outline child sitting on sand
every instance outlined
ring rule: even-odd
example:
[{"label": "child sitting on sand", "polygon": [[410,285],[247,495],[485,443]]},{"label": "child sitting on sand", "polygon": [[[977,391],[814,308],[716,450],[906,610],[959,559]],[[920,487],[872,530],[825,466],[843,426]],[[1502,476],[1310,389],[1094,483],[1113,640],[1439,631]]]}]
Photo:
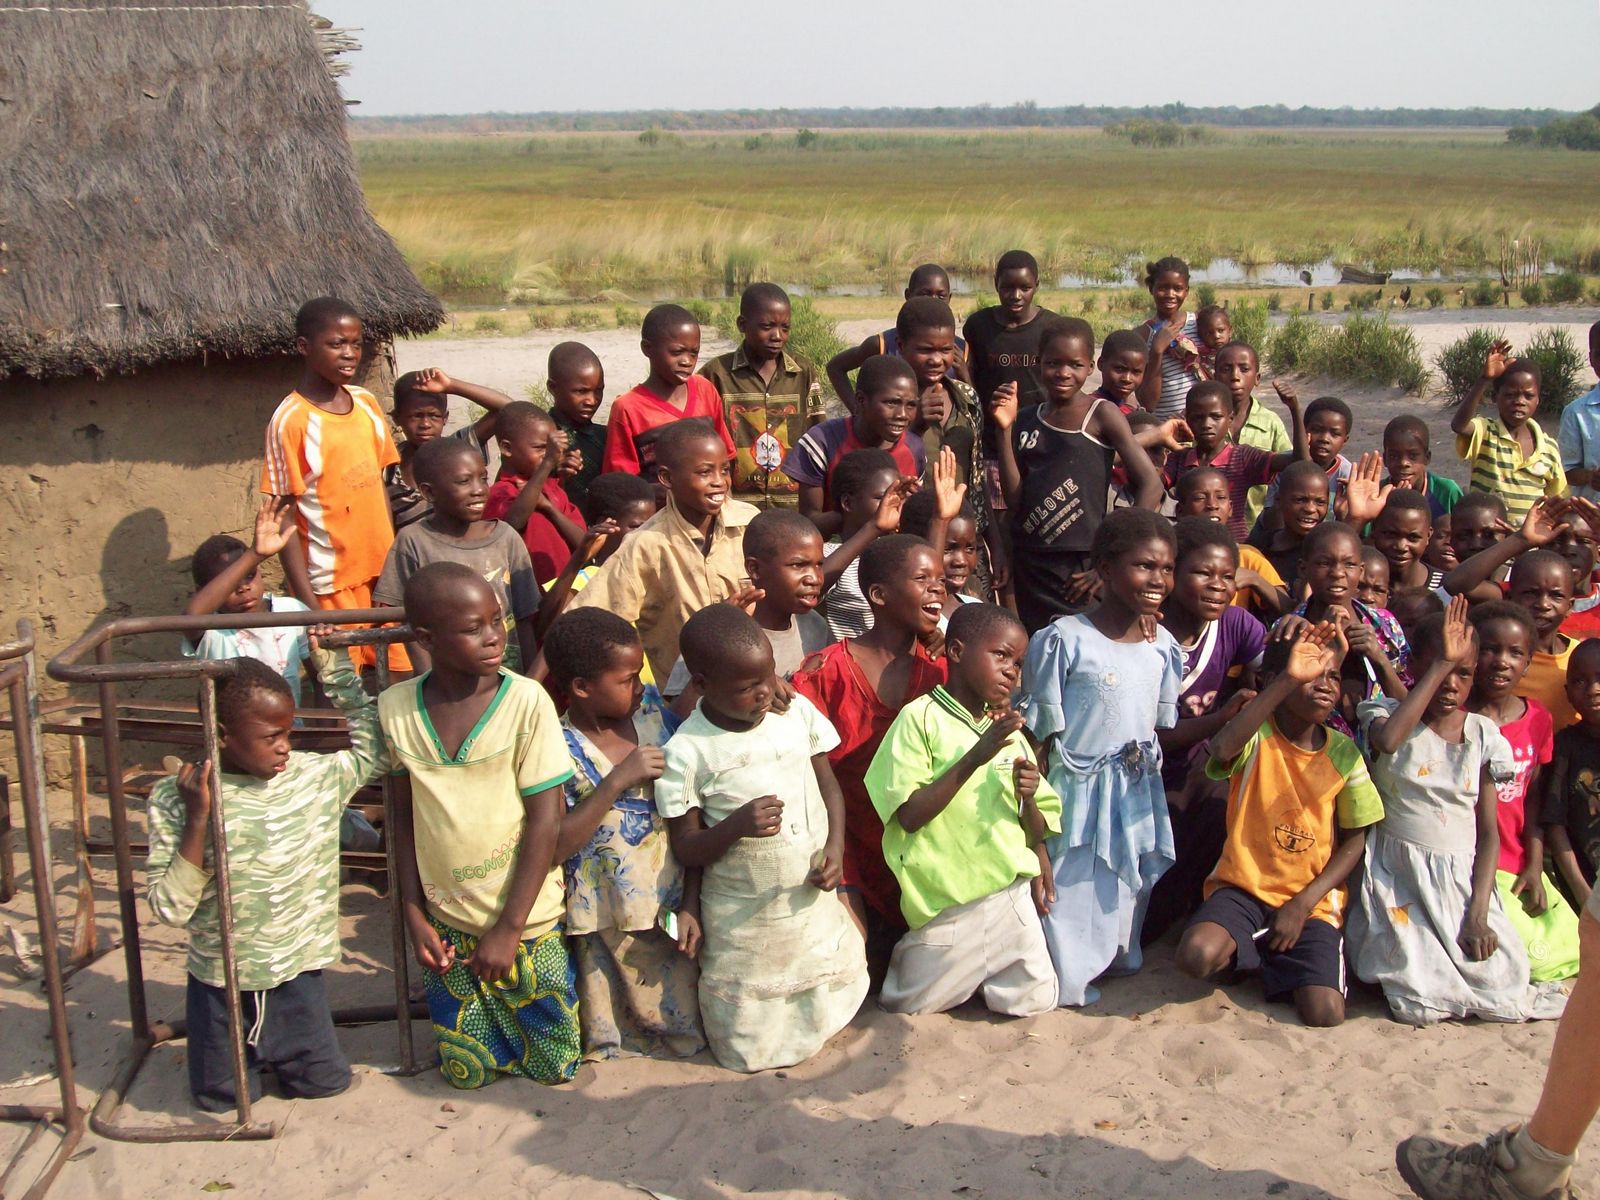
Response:
[{"label": "child sitting on sand", "polygon": [[724,1066],[748,1072],[792,1065],[808,1058],[853,1018],[867,992],[867,977],[861,937],[835,892],[840,880],[843,848],[843,802],[826,755],[839,741],[829,721],[801,694],[782,713],[771,710],[776,685],[771,644],[754,620],[733,604],[713,604],[692,616],[682,629],[681,651],[703,698],[665,748],[665,771],[656,784],[656,808],[667,821],[673,852],[686,868],[703,870],[700,1008],[711,1050]]},{"label": "child sitting on sand", "polygon": [[1003,1015],[1032,1016],[1056,1007],[1056,976],[1038,918],[1054,900],[1051,868],[1043,839],[1060,831],[1061,801],[1041,776],[1021,730],[1023,717],[1009,709],[1027,647],[1027,634],[1015,615],[994,604],[967,605],[951,618],[946,644],[949,683],[906,705],[890,727],[867,772],[865,786],[884,824],[883,851],[900,885],[902,911],[910,929],[895,946],[880,1000],[890,1012],[929,1013],[956,1007],[981,989],[986,1007]]},{"label": "child sitting on sand", "polygon": [[626,470],[652,480],[656,477],[656,448],[649,432],[661,426],[688,418],[708,422],[732,458],[735,444],[727,429],[722,401],[713,383],[694,373],[700,351],[701,329],[693,315],[677,304],[660,304],[648,311],[641,326],[641,348],[650,366],[646,381],[616,399],[610,409],[602,471]]}]

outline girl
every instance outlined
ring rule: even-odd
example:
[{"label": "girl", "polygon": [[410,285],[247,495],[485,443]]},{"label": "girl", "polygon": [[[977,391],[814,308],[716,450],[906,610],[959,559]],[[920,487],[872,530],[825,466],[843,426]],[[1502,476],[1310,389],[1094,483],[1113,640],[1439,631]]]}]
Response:
[{"label": "girl", "polygon": [[[1536,699],[1523,699],[1515,693],[1532,658],[1538,630],[1526,610],[1515,604],[1496,601],[1474,606],[1470,616],[1479,644],[1478,668],[1467,709],[1496,724],[1509,746],[1515,769],[1512,778],[1497,782],[1498,861],[1495,879],[1503,907],[1527,952],[1533,982],[1570,978],[1578,970],[1578,931],[1576,917],[1553,884],[1544,877],[1545,838],[1538,798],[1544,790],[1538,782],[1553,756],[1554,729],[1550,712]],[[1526,802],[1530,794],[1536,798],[1531,809]]]},{"label": "girl", "polygon": [[1155,315],[1142,326],[1149,352],[1147,369],[1135,393],[1142,407],[1163,418],[1181,416],[1185,399],[1191,387],[1206,378],[1200,366],[1201,351],[1196,317],[1183,310],[1189,292],[1190,270],[1184,259],[1168,256],[1148,265],[1144,282],[1154,301]]},{"label": "girl", "polygon": [[688,868],[703,868],[700,1008],[711,1049],[722,1065],[745,1072],[792,1065],[811,1056],[852,1019],[866,994],[868,981],[862,936],[835,891],[841,880],[845,806],[827,756],[840,740],[832,725],[808,699],[797,693],[783,712],[772,711],[776,682],[771,644],[754,620],[733,604],[713,604],[692,616],[683,628],[679,648],[702,700],[665,749],[665,770],[656,785],[657,810],[666,818],[673,853]]},{"label": "girl", "polygon": [[941,555],[945,595],[938,629],[944,633],[949,618],[962,604],[979,602],[980,598],[963,593],[972,582],[977,560],[977,529],[971,508],[965,502],[966,486],[956,478],[958,468],[953,452],[945,449],[934,466],[935,488],[922,490],[907,501],[902,517],[900,531],[928,542]]},{"label": "girl", "polygon": [[1120,452],[1142,509],[1155,510],[1161,502],[1161,480],[1116,405],[1082,391],[1094,363],[1093,333],[1085,321],[1071,317],[1041,343],[1041,368],[1048,399],[1019,415],[1016,388],[1008,385],[997,392],[992,415],[997,430],[1001,482],[1011,520],[1017,611],[1031,635],[1061,614],[1080,611],[1088,601],[1095,581],[1089,549],[1105,516],[1113,457]]},{"label": "girl", "polygon": [[1365,864],[1346,931],[1357,976],[1381,985],[1395,1019],[1415,1026],[1466,1015],[1505,1022],[1559,1016],[1565,998],[1553,989],[1531,989],[1526,956],[1494,888],[1494,864],[1498,852],[1496,784],[1515,774],[1509,746],[1488,718],[1465,711],[1477,665],[1478,649],[1463,597],[1455,597],[1446,614],[1426,619],[1419,628],[1416,654],[1423,673],[1402,702],[1382,697],[1362,703],[1361,714],[1374,760],[1371,774],[1384,802],[1385,816],[1368,835]]},{"label": "girl", "polygon": [[1045,933],[1058,976],[1060,1005],[1077,1007],[1099,999],[1092,982],[1105,973],[1131,974],[1141,967],[1140,925],[1153,885],[1174,860],[1172,830],[1160,777],[1161,753],[1155,730],[1174,726],[1184,658],[1173,636],[1157,624],[1157,616],[1172,587],[1175,540],[1169,521],[1137,507],[1111,513],[1095,533],[1090,558],[1102,584],[1102,600],[1089,612],[1059,618],[1032,638],[1024,668],[1021,712],[1048,754],[1050,781],[1064,800],[1063,832],[1048,842],[1057,898],[1045,919]]},{"label": "girl", "polygon": [[555,858],[565,863],[566,925],[575,966],[584,1057],[593,1060],[662,1052],[688,1058],[705,1047],[697,1002],[698,872],[688,878],[670,850],[665,828],[653,802],[653,782],[664,771],[663,745],[678,725],[654,687],[642,683],[643,647],[633,627],[604,608],[581,608],[556,619],[544,646],[551,677],[570,701],[561,726],[574,773],[564,786],[565,808]]}]

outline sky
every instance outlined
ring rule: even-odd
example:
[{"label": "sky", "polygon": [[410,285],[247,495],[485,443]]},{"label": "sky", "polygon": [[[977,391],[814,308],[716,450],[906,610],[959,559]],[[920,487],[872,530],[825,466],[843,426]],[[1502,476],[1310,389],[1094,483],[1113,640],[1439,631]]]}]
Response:
[{"label": "sky", "polygon": [[671,5],[646,0],[310,0],[314,11],[361,33],[342,87],[360,115],[599,110],[1011,104],[1149,104],[1398,107],[1588,108],[1600,100],[1600,0],[1536,0],[1525,6],[1487,0],[1224,0],[1193,4],[1017,0],[993,5],[963,0],[877,3],[848,0],[805,0],[791,7],[798,23],[784,27],[782,5],[708,0]]}]

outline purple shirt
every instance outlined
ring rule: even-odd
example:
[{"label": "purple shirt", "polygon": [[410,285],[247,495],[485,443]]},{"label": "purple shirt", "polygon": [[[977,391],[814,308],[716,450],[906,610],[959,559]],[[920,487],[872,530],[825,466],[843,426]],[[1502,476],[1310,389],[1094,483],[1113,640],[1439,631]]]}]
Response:
[{"label": "purple shirt", "polygon": [[[1266,632],[1261,622],[1242,607],[1229,606],[1219,619],[1207,625],[1192,646],[1182,646],[1184,666],[1178,702],[1178,719],[1182,720],[1209,714],[1217,710],[1228,681],[1228,674],[1233,668],[1258,664],[1263,654]],[[1163,783],[1170,791],[1181,788],[1195,758],[1205,753],[1205,743],[1197,743],[1187,751],[1174,754],[1163,762]]]}]

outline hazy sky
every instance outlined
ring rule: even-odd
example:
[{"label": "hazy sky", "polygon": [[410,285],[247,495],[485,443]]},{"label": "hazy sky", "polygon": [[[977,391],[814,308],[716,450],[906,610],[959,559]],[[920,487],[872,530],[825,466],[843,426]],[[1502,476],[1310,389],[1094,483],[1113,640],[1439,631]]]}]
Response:
[{"label": "hazy sky", "polygon": [[[673,5],[645,0],[312,0],[312,9],[361,34],[343,87],[363,115],[505,111],[971,104],[1157,104],[1178,100],[1191,104],[1587,108],[1600,100],[1600,0],[1331,0],[1224,0],[1195,4],[1013,0],[1009,2],[806,0],[791,6],[714,0]],[[792,27],[759,25],[787,11],[798,15]],[[1169,47],[1152,62],[1150,46]]]}]

